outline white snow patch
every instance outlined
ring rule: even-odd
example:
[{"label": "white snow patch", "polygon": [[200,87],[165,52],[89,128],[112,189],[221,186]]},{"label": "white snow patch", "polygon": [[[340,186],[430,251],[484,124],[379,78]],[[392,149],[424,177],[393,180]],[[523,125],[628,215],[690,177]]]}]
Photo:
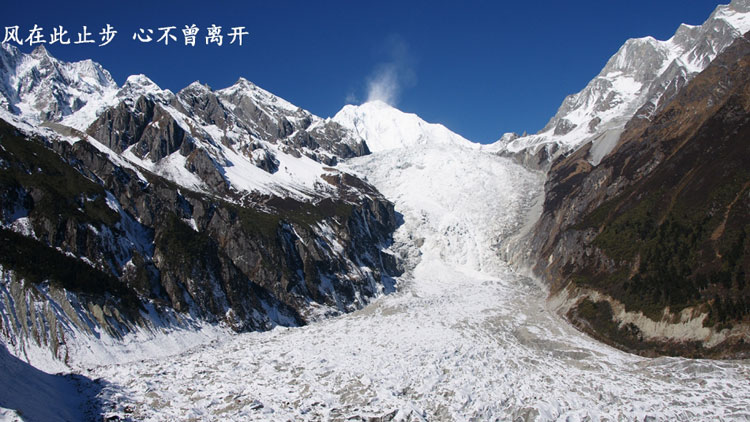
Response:
[{"label": "white snow patch", "polygon": [[439,124],[427,123],[415,114],[405,113],[381,101],[372,101],[358,106],[348,105],[343,108],[333,117],[334,121],[354,131],[365,141],[372,152],[403,147],[409,147],[432,144],[455,145],[474,148],[479,148],[479,146],[452,132],[444,126]]}]

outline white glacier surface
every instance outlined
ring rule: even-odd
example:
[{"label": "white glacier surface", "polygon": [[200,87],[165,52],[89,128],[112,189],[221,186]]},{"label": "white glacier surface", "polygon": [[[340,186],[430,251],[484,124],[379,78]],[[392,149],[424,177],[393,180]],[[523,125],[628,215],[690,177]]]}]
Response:
[{"label": "white glacier surface", "polygon": [[364,176],[394,203],[404,222],[395,234],[394,249],[407,258],[408,271],[398,279],[398,292],[383,297],[361,311],[298,328],[277,328],[268,332],[230,336],[170,357],[91,367],[83,375],[105,380],[100,396],[107,416],[146,421],[189,420],[369,420],[494,420],[582,421],[587,420],[750,420],[750,365],[746,362],[639,357],[608,347],[575,330],[546,306],[546,291],[533,280],[518,274],[499,258],[498,246],[520,228],[542,188],[542,176],[475,147],[435,143],[386,150],[347,162],[346,167]]}]

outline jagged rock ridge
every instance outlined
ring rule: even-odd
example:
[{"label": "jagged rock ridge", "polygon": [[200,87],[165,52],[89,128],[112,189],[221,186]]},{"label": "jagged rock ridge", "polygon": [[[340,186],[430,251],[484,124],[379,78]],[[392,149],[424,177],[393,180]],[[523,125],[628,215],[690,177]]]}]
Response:
[{"label": "jagged rock ridge", "polygon": [[593,143],[588,160],[595,165],[608,153],[617,142],[627,122],[633,117],[649,118],[738,37],[750,30],[750,2],[746,0],[735,0],[727,5],[719,5],[708,19],[700,26],[681,25],[670,39],[662,41],[649,37],[628,40],[610,59],[598,75],[581,91],[566,98],[556,113],[542,130],[532,135],[522,136],[507,134],[492,146],[501,154],[512,157],[532,168],[547,169],[556,157],[569,153],[589,142]]}]

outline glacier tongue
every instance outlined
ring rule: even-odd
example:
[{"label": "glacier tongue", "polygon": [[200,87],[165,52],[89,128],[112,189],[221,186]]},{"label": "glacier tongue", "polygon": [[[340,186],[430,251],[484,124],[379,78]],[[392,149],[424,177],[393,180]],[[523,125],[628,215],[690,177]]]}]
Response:
[{"label": "glacier tongue", "polygon": [[518,420],[706,420],[747,418],[750,365],[742,362],[713,362],[671,358],[645,359],[607,347],[576,331],[546,307],[546,292],[533,281],[512,271],[498,256],[497,244],[520,228],[542,187],[542,177],[496,155],[473,148],[430,143],[382,151],[348,161],[346,167],[363,175],[394,202],[404,221],[396,233],[394,249],[407,259],[409,270],[398,280],[399,292],[382,298],[361,311],[300,328],[243,334],[169,358],[98,367],[91,373],[108,381],[101,396],[109,415],[138,420],[359,420],[382,417],[388,420]]}]

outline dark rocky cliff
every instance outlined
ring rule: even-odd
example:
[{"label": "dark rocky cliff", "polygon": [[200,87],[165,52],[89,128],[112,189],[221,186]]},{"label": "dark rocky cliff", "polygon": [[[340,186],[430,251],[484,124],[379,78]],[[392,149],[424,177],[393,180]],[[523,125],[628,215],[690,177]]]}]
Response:
[{"label": "dark rocky cliff", "polygon": [[88,142],[84,134],[77,143],[26,136],[4,121],[0,121],[0,264],[2,283],[3,316],[0,320],[0,331],[12,342],[30,338],[39,345],[48,345],[60,359],[66,356],[64,345],[71,329],[89,333],[94,325],[116,338],[171,314],[211,322],[224,322],[237,331],[267,329],[276,325],[298,325],[323,315],[352,311],[393,286],[390,276],[399,274],[396,258],[384,252],[398,223],[392,204],[365,182],[332,169],[325,179],[338,194],[308,202],[268,195],[245,196],[241,199],[194,192],[147,171],[123,164]]},{"label": "dark rocky cliff", "polygon": [[616,147],[595,166],[591,164],[590,144],[554,162],[548,176],[543,213],[528,242],[535,272],[551,282],[553,303],[577,326],[610,343],[638,353],[721,357],[750,355],[750,167],[750,42],[747,34],[734,43],[671,100],[652,113],[639,113],[629,122]]}]

